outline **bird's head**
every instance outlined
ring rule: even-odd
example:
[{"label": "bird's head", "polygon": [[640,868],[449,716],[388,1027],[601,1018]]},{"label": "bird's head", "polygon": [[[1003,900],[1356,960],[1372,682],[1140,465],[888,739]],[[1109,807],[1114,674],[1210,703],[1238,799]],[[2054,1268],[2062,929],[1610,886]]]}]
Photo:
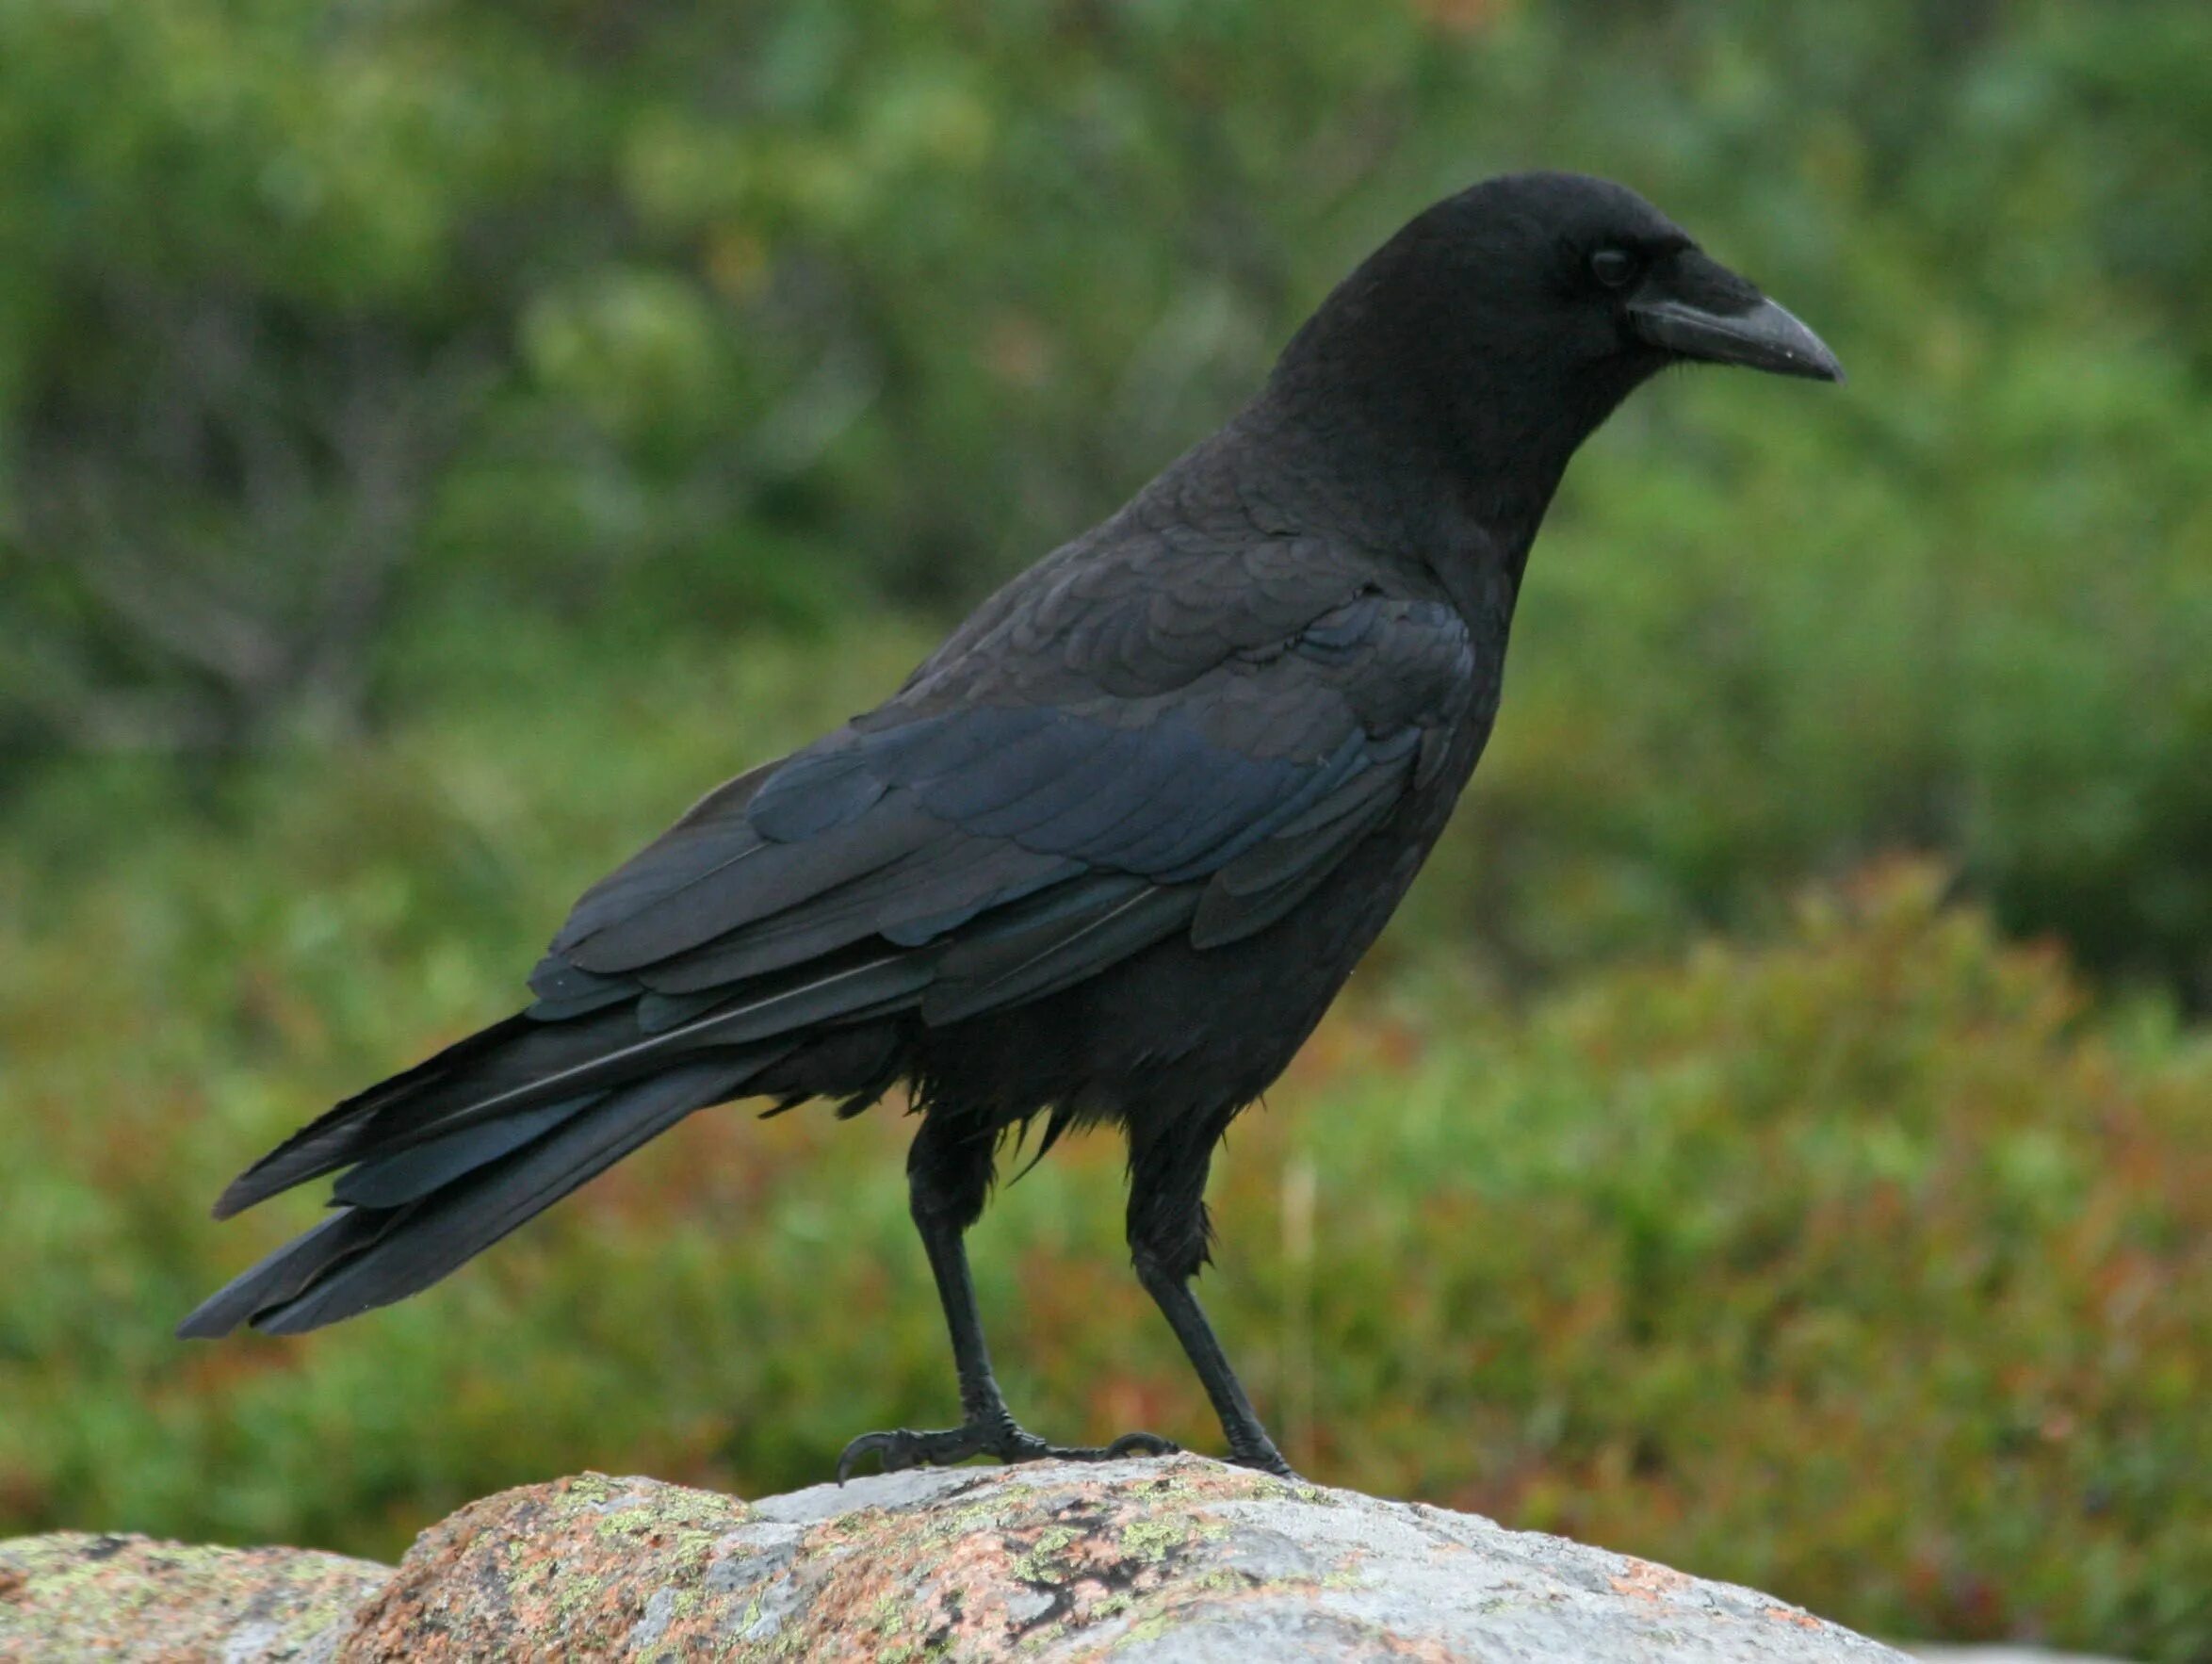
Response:
[{"label": "bird's head", "polygon": [[1844,379],[1839,361],[1810,329],[1748,280],[1714,260],[1683,230],[1628,188],[1577,173],[1534,172],[1491,178],[1439,204],[1409,224],[1391,245],[1403,257],[1392,265],[1416,307],[1436,306],[1445,336],[1517,335],[1528,348],[1588,373],[1644,376],[1672,361],[1705,361],[1826,381]]},{"label": "bird's head", "polygon": [[1637,385],[1669,364],[1706,361],[1832,382],[1844,379],[1839,361],[1811,330],[1750,282],[1706,254],[1688,234],[1626,187],[1564,171],[1490,178],[1436,204],[1413,220],[1342,284],[1285,351],[1272,388],[1354,442],[1369,437],[1466,479],[1524,478],[1540,483],[1542,498],[1574,449]]}]

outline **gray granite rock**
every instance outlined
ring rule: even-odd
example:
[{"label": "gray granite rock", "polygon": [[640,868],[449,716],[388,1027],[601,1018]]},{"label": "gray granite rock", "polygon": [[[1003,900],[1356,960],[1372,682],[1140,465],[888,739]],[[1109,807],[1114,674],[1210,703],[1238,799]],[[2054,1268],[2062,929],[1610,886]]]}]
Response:
[{"label": "gray granite rock", "polygon": [[[179,1582],[168,1611],[143,1577],[110,1591],[94,1562],[47,1538],[0,1545],[0,1658],[55,1656],[31,1645],[60,1621],[97,1624],[105,1656],[428,1661],[539,1656],[623,1658],[1147,1660],[1148,1664],[1240,1664],[1255,1658],[1529,1661],[1893,1661],[1906,1656],[1764,1594],[1468,1515],[1281,1481],[1188,1456],[1170,1460],[915,1473],[820,1487],[755,1504],[648,1480],[582,1476],[502,1493],[473,1505],[426,1532],[395,1574],[325,1556],[133,1546],[137,1557],[238,1556],[286,1594],[261,1602],[238,1586]],[[171,1651],[175,1637],[195,1624],[208,1650]]]},{"label": "gray granite rock", "polygon": [[63,1533],[0,1542],[0,1660],[57,1664],[78,1660],[220,1660],[222,1664],[323,1664],[334,1658],[360,1608],[393,1574],[385,1567],[309,1551],[193,1547],[134,1537]]}]

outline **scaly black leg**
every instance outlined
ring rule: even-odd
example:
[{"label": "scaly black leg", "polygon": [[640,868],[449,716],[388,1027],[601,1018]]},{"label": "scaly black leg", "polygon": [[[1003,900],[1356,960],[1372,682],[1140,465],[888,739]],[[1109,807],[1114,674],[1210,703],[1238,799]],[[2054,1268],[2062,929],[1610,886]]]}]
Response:
[{"label": "scaly black leg", "polygon": [[1178,1276],[1140,1254],[1135,1264],[1140,1280],[1163,1311],[1195,1370],[1223,1426],[1233,1462],[1288,1478],[1297,1477],[1258,1417],[1191,1288],[1188,1275]]},{"label": "scaly black leg", "polygon": [[921,1465],[948,1465],[983,1454],[1009,1463],[1037,1460],[1102,1460],[1127,1456],[1172,1454],[1179,1447],[1150,1433],[1133,1431],[1102,1447],[1062,1447],[1049,1444],[1022,1428],[1012,1416],[993,1374],[964,1246],[964,1232],[980,1213],[991,1172],[993,1144],[989,1136],[962,1138],[931,1130],[936,1123],[925,1119],[909,1154],[910,1208],[933,1272],[952,1346],[964,1418],[960,1427],[930,1431],[900,1429],[864,1434],[850,1443],[838,1460],[837,1477],[842,1484],[864,1457],[876,1456],[886,1473]]},{"label": "scaly black leg", "polygon": [[1128,1235],[1138,1278],[1163,1313],[1197,1374],[1223,1426],[1232,1461],[1285,1477],[1297,1477],[1266,1431],[1227,1358],[1190,1283],[1209,1257],[1210,1222],[1202,1198],[1213,1146],[1227,1121],[1181,1123],[1142,1133],[1132,1127]]}]

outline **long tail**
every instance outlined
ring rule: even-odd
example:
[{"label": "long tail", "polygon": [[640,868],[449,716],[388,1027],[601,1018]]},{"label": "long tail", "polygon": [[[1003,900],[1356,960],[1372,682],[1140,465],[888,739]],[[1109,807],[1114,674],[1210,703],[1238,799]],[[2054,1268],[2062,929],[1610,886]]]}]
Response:
[{"label": "long tail", "polygon": [[184,1320],[182,1337],[218,1337],[244,1325],[289,1334],[337,1321],[420,1291],[694,1110],[751,1095],[787,1104],[816,1097],[842,1100],[848,1111],[873,1101],[896,1076],[911,1023],[941,1024],[1049,993],[1184,926],[1196,905],[1196,884],[1156,885],[1129,874],[1100,874],[1036,891],[1031,876],[979,920],[969,893],[913,941],[859,926],[842,883],[817,891],[851,940],[805,938],[814,954],[789,964],[789,930],[777,937],[773,963],[740,962],[716,943],[710,969],[681,956],[655,966],[651,984],[618,967],[595,971],[552,956],[533,981],[539,1003],[336,1106],[254,1164],[226,1189],[215,1211],[224,1217],[276,1193],[334,1172],[334,1215],[236,1279]]},{"label": "long tail", "polygon": [[787,1048],[771,1048],[691,1061],[643,1080],[370,1158],[349,1173],[336,1190],[334,1216],[275,1251],[207,1299],[179,1326],[181,1338],[214,1338],[247,1324],[270,1333],[300,1333],[399,1299],[430,1285],[684,1117],[733,1095]]}]

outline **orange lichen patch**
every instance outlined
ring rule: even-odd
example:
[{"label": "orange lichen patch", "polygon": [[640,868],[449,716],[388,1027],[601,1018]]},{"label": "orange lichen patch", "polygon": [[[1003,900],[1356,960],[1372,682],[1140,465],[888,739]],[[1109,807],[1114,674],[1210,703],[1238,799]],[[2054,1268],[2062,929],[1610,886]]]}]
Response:
[{"label": "orange lichen patch", "polygon": [[1660,1601],[1662,1594],[1670,1594],[1688,1587],[1691,1580],[1683,1574],[1669,1568],[1630,1557],[1626,1572],[1611,1576],[1610,1583],[1616,1592],[1654,1604]]},{"label": "orange lichen patch", "polygon": [[1083,1479],[1037,1485],[1021,1474],[987,1474],[936,1508],[916,1513],[863,1509],[809,1534],[803,1556],[832,1542],[846,1551],[813,1588],[804,1619],[776,1640],[801,1656],[861,1641],[881,1653],[905,1646],[982,1657],[1047,1639],[1065,1640],[1142,1608],[1157,1616],[1181,1585],[1195,1551],[1219,1530],[1193,1510],[1202,1502],[1247,1498],[1276,1487],[1276,1482],[1201,1462],[1171,1464],[1157,1481]]},{"label": "orange lichen patch", "polygon": [[1825,1627],[1822,1622],[1798,1609],[1781,1606],[1771,1606],[1763,1609],[1762,1615],[1771,1621],[1790,1623],[1806,1630],[1819,1630]]}]

